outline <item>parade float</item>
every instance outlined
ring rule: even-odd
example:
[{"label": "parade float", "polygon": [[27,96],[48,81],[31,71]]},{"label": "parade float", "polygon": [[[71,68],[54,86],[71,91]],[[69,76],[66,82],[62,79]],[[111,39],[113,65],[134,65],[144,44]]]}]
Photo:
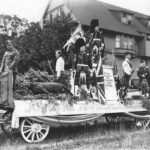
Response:
[{"label": "parade float", "polygon": [[[45,79],[45,77],[43,74],[43,80],[30,80],[33,74],[28,75],[28,82],[27,78],[23,78],[18,84],[20,86],[18,89],[19,96],[13,93],[12,86],[12,72],[7,72],[3,73],[0,77],[0,108],[4,113],[0,121],[1,126],[3,131],[11,136],[15,132],[20,131],[22,136],[25,141],[31,143],[43,141],[47,136],[51,128],[54,124],[61,125],[68,124],[66,125],[86,123],[90,121],[95,121],[101,117],[105,117],[107,122],[110,123],[114,122],[115,123],[119,122],[121,116],[125,116],[133,118],[139,122],[141,126],[146,127],[149,125],[149,117],[150,119],[149,111],[143,105],[146,99],[148,105],[148,99],[142,96],[139,90],[135,89],[128,90],[126,97],[122,98],[116,88],[116,82],[114,76],[114,66],[110,65],[104,64],[100,53],[97,51],[96,56],[97,60],[92,62],[92,69],[90,69],[88,65],[83,63],[79,63],[74,67],[66,71],[68,72],[67,77],[68,86],[61,83],[55,82],[54,77]],[[42,88],[42,92],[38,89],[33,92],[27,97],[25,93],[21,93],[21,89],[25,87],[22,86],[23,81],[27,83],[26,90],[31,89],[31,87],[37,85]],[[38,75],[37,71],[34,75]],[[30,90],[26,92],[29,94]]]}]

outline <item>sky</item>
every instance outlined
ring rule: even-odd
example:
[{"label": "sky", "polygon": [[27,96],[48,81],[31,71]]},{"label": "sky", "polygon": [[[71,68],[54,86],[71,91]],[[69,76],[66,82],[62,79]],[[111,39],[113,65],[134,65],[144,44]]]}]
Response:
[{"label": "sky", "polygon": [[[40,21],[40,19],[41,19],[45,9],[49,1],[50,0],[0,0],[0,14],[15,15],[16,15],[21,18],[25,18],[29,20],[30,21]],[[135,11],[149,15],[150,15],[150,0],[101,0],[101,1],[119,6]]]}]

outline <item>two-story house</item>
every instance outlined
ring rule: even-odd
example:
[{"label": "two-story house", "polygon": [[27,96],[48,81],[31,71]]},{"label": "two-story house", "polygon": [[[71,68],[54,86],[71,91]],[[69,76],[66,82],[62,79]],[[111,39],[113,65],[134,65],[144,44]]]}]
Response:
[{"label": "two-story house", "polygon": [[[108,58],[107,60],[111,62],[116,63],[120,76],[122,72],[122,64],[124,57],[124,53],[126,52],[130,52],[136,55],[137,56],[132,59],[133,69],[137,69],[139,65],[139,57],[144,57],[146,60],[148,65],[150,66],[150,16],[149,16],[136,12],[119,7],[101,2],[96,0],[60,0],[54,1],[56,0],[50,0],[50,2],[46,10],[47,13],[44,14],[44,19],[47,20],[52,21],[55,16],[57,15],[61,15],[62,10],[66,12],[66,13],[71,12],[72,15],[75,20],[79,22],[83,25],[85,26],[89,26],[90,25],[90,21],[95,18],[99,19],[100,27],[100,28],[103,32],[105,42],[106,54]],[[136,79],[136,72],[134,76]]]}]

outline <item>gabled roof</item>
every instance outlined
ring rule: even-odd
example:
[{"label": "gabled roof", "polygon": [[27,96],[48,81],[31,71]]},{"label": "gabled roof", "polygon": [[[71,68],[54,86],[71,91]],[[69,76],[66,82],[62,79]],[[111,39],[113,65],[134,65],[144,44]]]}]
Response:
[{"label": "gabled roof", "polygon": [[[150,31],[144,26],[142,24],[138,19],[138,17],[141,18],[148,18],[149,16],[136,12],[119,7],[102,2],[94,0],[63,0],[66,2],[64,4],[67,6],[72,13],[75,18],[82,24],[86,25],[90,25],[90,21],[95,18],[99,19],[100,27],[102,29],[123,33],[136,36],[141,36],[140,32],[141,33],[145,33],[150,34]],[[129,14],[133,14],[134,18],[134,23],[133,25],[129,25],[121,23],[121,21],[117,19],[111,10],[121,11],[124,12],[128,12]],[[69,1],[69,3],[67,2]]]}]

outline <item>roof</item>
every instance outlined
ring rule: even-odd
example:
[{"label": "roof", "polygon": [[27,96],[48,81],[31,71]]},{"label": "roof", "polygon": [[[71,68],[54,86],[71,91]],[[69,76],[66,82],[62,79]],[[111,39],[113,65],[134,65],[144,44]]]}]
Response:
[{"label": "roof", "polygon": [[[69,0],[69,4],[68,5],[68,0],[65,0],[65,3],[64,3],[71,11],[73,15],[76,19],[78,21],[82,24],[86,25],[90,25],[90,21],[95,18],[99,19],[100,27],[102,29],[118,32],[136,36],[141,36],[140,32],[141,33],[145,33],[150,34],[150,31],[142,24],[138,18],[149,18],[150,16],[145,15],[140,13],[129,10],[119,7],[102,2],[94,0]],[[124,12],[128,12],[128,13],[133,15],[134,17],[134,23],[133,25],[129,25],[121,23],[121,21],[115,16],[111,10],[121,11]]]}]

